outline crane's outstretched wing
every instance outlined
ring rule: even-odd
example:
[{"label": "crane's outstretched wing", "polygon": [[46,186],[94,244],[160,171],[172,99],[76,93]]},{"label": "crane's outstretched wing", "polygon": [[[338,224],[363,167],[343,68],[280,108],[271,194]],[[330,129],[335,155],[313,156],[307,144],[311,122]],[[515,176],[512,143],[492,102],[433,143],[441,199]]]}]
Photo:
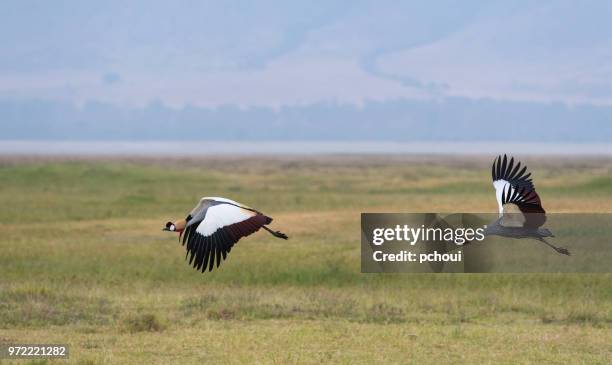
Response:
[{"label": "crane's outstretched wing", "polygon": [[[527,228],[537,228],[543,225],[546,220],[545,210],[541,206],[540,198],[534,190],[528,192],[525,187],[521,187],[514,189],[508,184],[507,184],[502,195],[502,203],[503,211],[502,224],[506,226],[519,226]],[[517,208],[509,208],[513,206]]]},{"label": "crane's outstretched wing", "polygon": [[207,269],[211,272],[215,264],[219,266],[222,260],[226,259],[227,255],[238,240],[257,231],[263,226],[270,223],[272,219],[254,210],[227,199],[219,200],[204,198],[188,217],[188,222],[182,237],[182,242],[186,247],[190,265],[203,272]]},{"label": "crane's outstretched wing", "polygon": [[534,190],[534,186],[531,178],[530,180],[531,173],[527,173],[527,166],[524,166],[521,170],[521,162],[517,161],[515,166],[513,156],[508,162],[507,155],[502,156],[498,156],[495,160],[492,167],[492,176],[493,182],[502,181],[509,183],[515,188],[523,187],[529,191]]},{"label": "crane's outstretched wing", "polygon": [[[496,157],[492,167],[492,178],[500,213],[504,211],[504,205],[503,200],[506,193],[513,195],[517,193],[538,206],[542,213],[544,212],[538,194],[536,193],[534,185],[530,176],[532,174],[527,172],[527,166],[521,167],[521,162],[515,161],[513,157],[508,160],[507,155]],[[534,207],[531,205],[523,207],[525,209],[530,209]]]}]

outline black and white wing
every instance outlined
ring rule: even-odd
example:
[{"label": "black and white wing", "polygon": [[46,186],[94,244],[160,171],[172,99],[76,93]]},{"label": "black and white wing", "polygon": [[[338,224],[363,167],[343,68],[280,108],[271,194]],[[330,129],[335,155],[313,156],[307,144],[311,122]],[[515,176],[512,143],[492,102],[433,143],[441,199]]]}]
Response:
[{"label": "black and white wing", "polygon": [[509,211],[516,211],[516,209],[510,209],[510,205],[516,207],[523,216],[524,226],[533,227],[539,227],[546,221],[545,211],[542,206],[540,198],[530,177],[532,173],[527,173],[527,166],[522,166],[518,160],[515,165],[514,157],[508,160],[507,155],[497,157],[492,166],[492,177],[499,209],[500,215],[505,214]]},{"label": "black and white wing", "polygon": [[527,173],[527,167],[525,166],[521,167],[521,162],[517,161],[515,165],[513,156],[508,162],[507,156],[505,155],[496,158],[492,166],[492,177],[493,183],[496,193],[496,198],[498,203],[500,215],[503,211],[502,200],[502,196],[508,186],[511,191],[518,189],[523,189],[524,192],[531,192],[536,190],[530,177],[532,173]]},{"label": "black and white wing", "polygon": [[263,226],[270,223],[272,219],[257,211],[225,198],[203,198],[188,217],[188,222],[182,237],[182,242],[186,247],[190,265],[203,272],[208,269],[210,272],[215,266],[219,266],[222,260],[225,260],[235,243],[240,239],[257,231]]}]

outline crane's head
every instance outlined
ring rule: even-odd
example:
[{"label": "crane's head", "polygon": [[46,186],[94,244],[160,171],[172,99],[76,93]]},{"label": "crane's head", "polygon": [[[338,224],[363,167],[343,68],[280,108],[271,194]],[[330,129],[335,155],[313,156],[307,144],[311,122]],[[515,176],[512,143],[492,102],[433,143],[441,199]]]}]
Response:
[{"label": "crane's head", "polygon": [[167,222],[165,226],[162,230],[165,231],[178,232],[182,232],[185,228],[186,224],[186,220],[183,220],[185,219],[174,222]]}]

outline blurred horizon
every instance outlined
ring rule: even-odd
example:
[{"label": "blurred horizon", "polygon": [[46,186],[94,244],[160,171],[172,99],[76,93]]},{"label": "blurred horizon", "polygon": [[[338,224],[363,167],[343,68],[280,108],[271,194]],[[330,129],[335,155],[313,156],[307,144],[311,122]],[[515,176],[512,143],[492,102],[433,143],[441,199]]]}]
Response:
[{"label": "blurred horizon", "polygon": [[0,13],[0,71],[0,140],[258,140],[493,141],[612,142],[612,67],[608,62],[612,53],[612,3],[593,1],[469,1],[403,2],[334,1],[305,4],[275,1],[245,2],[189,2],[135,1],[128,4],[114,0],[102,3],[67,1],[49,2],[7,1]]},{"label": "blurred horizon", "polygon": [[432,156],[490,158],[503,154],[519,156],[544,156],[564,158],[612,158],[612,145],[608,143],[526,142],[442,142],[438,141],[422,142],[357,141],[188,141],[66,141],[4,140],[0,145],[0,156],[9,158],[22,156],[37,157],[95,157],[99,156],[120,157],[226,157],[231,156],[288,158],[326,156],[397,156]]}]

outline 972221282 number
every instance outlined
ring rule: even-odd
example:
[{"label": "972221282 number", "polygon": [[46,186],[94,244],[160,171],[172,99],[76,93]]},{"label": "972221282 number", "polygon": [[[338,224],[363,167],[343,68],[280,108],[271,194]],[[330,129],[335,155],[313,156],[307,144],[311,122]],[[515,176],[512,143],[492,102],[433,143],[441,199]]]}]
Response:
[{"label": "972221282 number", "polygon": [[0,358],[11,359],[38,358],[68,358],[69,353],[69,349],[68,345],[54,344],[0,344]]}]

